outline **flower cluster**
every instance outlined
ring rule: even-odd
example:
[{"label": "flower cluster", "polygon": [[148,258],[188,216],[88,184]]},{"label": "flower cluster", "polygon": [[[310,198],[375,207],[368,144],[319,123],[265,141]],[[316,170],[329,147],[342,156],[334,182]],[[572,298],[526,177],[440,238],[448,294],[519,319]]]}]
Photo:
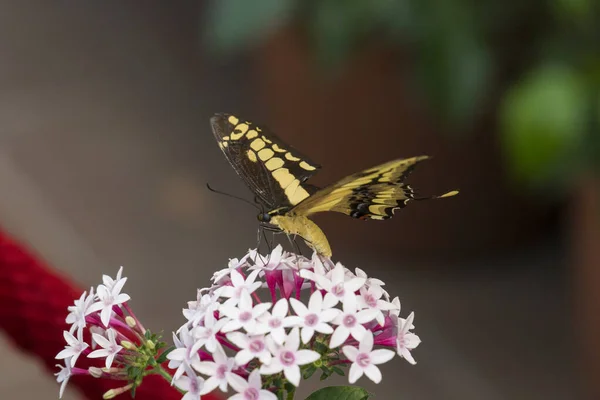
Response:
[{"label": "flower cluster", "polygon": [[[159,337],[144,328],[127,304],[130,296],[121,292],[128,278],[122,277],[122,266],[114,279],[104,274],[102,284],[90,289],[89,294],[84,292],[74,305],[69,307],[66,322],[71,325],[69,330],[63,333],[66,344],[65,349],[59,352],[55,358],[64,360],[64,365],[56,365],[61,369],[56,375],[61,386],[59,394],[61,398],[70,377],[76,375],[88,375],[98,378],[116,379],[129,382],[126,386],[106,392],[103,398],[111,398],[119,394],[135,389],[146,374],[163,372],[152,368],[160,368],[160,363],[166,361],[166,353],[160,351],[166,344],[159,341]],[[75,366],[82,356],[92,359],[102,359],[100,366],[87,366],[83,369]]]},{"label": "flower cluster", "polygon": [[349,383],[355,383],[363,374],[377,384],[382,378],[378,365],[391,360],[395,354],[414,364],[411,352],[420,342],[419,337],[412,333],[414,313],[405,318],[400,318],[400,303],[397,297],[391,301],[382,281],[369,277],[358,268],[353,272],[338,263],[314,254],[311,259],[283,251],[279,245],[266,257],[252,250],[240,260],[231,259],[228,267],[214,274],[212,287],[199,290],[195,301],[191,301],[183,312],[187,321],[174,335],[176,349],[168,354],[169,367],[176,370],[173,379],[173,384],[187,392],[186,399],[195,399],[216,389],[226,392],[230,386],[236,393],[230,399],[276,399],[293,393],[300,382],[321,369],[323,379],[335,373],[345,375],[340,367],[351,366],[348,373]]},{"label": "flower cluster", "polygon": [[[278,245],[268,256],[262,256],[252,249],[241,259],[231,259],[228,267],[213,274],[212,287],[198,290],[197,299],[189,302],[183,313],[187,321],[173,335],[174,346],[167,350],[158,336],[145,329],[128,305],[129,296],[122,292],[126,279],[120,269],[115,280],[103,275],[103,283],[81,296],[70,309],[66,320],[72,327],[63,333],[67,346],[55,357],[65,361],[57,375],[61,397],[70,376],[82,374],[124,381],[126,385],[103,394],[105,399],[136,389],[148,374],[160,374],[183,393],[183,400],[199,400],[206,394],[217,390],[232,393],[229,399],[246,400],[292,398],[301,381],[320,371],[322,380],[334,374],[346,375],[343,368],[349,366],[348,379],[351,384],[364,375],[377,384],[382,378],[378,365],[391,360],[396,354],[415,365],[411,352],[421,341],[412,331],[414,313],[404,319],[400,317],[400,303],[397,297],[392,300],[380,280],[368,277],[360,268],[353,271],[315,254],[309,259],[303,256],[285,252]],[[99,365],[80,367],[82,358],[98,360]],[[168,362],[168,369],[160,365]]]}]

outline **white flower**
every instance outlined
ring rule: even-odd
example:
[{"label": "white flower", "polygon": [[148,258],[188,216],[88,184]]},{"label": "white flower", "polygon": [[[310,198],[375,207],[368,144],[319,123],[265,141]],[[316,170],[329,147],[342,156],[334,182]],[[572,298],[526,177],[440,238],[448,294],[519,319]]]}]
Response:
[{"label": "white flower", "polygon": [[272,356],[268,348],[264,335],[254,335],[250,336],[242,333],[243,332],[233,332],[228,334],[227,333],[227,338],[238,347],[240,348],[235,357],[236,364],[242,366],[246,364],[254,358],[258,358],[262,364],[266,364],[270,363]]},{"label": "white flower", "polygon": [[[231,319],[222,327],[221,332],[230,332],[243,327],[250,334],[254,333],[257,323],[257,319],[261,316],[271,307],[271,303],[267,302],[258,304],[253,307],[252,299],[249,292],[243,289],[239,299],[239,303],[237,307],[231,304],[224,303],[219,309],[221,313]],[[260,281],[256,283],[260,285]]]},{"label": "white flower", "polygon": [[196,375],[190,367],[186,365],[185,370],[186,374],[178,378],[174,381],[174,385],[181,390],[186,392],[182,399],[183,400],[200,400],[202,391],[204,386],[204,379]]},{"label": "white flower", "polygon": [[356,296],[349,292],[342,303],[343,311],[337,315],[333,321],[334,324],[338,325],[331,337],[329,348],[336,348],[345,342],[350,335],[358,341],[362,340],[363,336],[367,329],[361,324],[366,324],[374,319],[377,313],[377,310],[371,309],[367,309],[357,312]]},{"label": "white flower", "polygon": [[100,316],[103,324],[108,327],[109,322],[113,312],[113,307],[126,302],[130,299],[130,296],[124,293],[120,293],[123,287],[126,282],[127,278],[121,278],[114,282],[109,282],[111,287],[110,288],[104,285],[99,285],[97,288],[97,295],[98,301],[90,306],[90,312],[95,312],[101,310]]},{"label": "white flower", "polygon": [[381,299],[384,293],[383,289],[379,286],[374,285],[368,288],[363,286],[360,290],[360,296],[357,297],[359,309],[373,309],[377,311],[375,318],[380,325],[383,326],[385,322],[385,318],[383,311],[393,310],[396,305]]},{"label": "white flower", "polygon": [[201,344],[196,341],[185,325],[181,330],[178,337],[174,333],[173,338],[176,348],[167,355],[167,359],[170,360],[168,366],[171,370],[177,368],[173,376],[173,382],[181,376],[184,372],[186,367],[194,365],[201,361],[198,352]]},{"label": "white flower", "polygon": [[303,270],[300,272],[300,276],[314,281],[317,285],[317,287],[328,292],[324,298],[326,307],[330,308],[334,306],[340,301],[349,293],[353,293],[359,290],[365,283],[366,279],[364,278],[354,277],[348,278],[345,269],[341,263],[337,263],[335,267],[325,275],[321,275],[317,273],[313,273],[307,270]]},{"label": "white flower", "polygon": [[222,318],[217,320],[213,312],[206,313],[202,324],[195,327],[192,333],[197,342],[197,351],[203,346],[210,352],[214,352],[218,344],[217,333],[219,333],[222,328],[229,320],[228,318]]},{"label": "white flower", "polygon": [[403,324],[399,319],[398,323],[400,328],[398,334],[396,342],[397,348],[397,354],[401,357],[405,358],[408,362],[414,365],[416,362],[412,356],[411,351],[418,346],[421,342],[420,338],[416,334],[409,332],[411,326],[414,319],[414,313],[411,313]]},{"label": "white flower", "polygon": [[286,298],[282,298],[273,305],[272,313],[267,311],[258,319],[259,323],[255,331],[256,334],[263,334],[270,333],[271,336],[276,343],[282,345],[285,339],[286,333],[285,328],[289,328],[298,324],[299,320],[297,317],[287,315],[289,310],[288,301]]},{"label": "white flower", "polygon": [[233,368],[235,364],[234,359],[227,356],[220,344],[212,353],[214,361],[213,362],[207,361],[198,362],[194,367],[198,372],[210,377],[206,380],[205,380],[203,389],[201,390],[201,394],[205,394],[211,392],[217,387],[223,392],[227,392],[227,375]]},{"label": "white flower", "polygon": [[247,381],[238,375],[233,373],[228,373],[228,381],[232,388],[238,393],[230,397],[229,400],[277,400],[277,396],[273,393],[267,390],[262,389],[262,380],[259,371],[256,369],[251,372]]},{"label": "white flower", "polygon": [[365,280],[365,285],[370,286],[384,286],[385,284],[384,282],[376,278],[369,278],[367,274],[361,269],[357,267],[356,269],[355,267],[355,276],[360,278],[364,278]]},{"label": "white flower", "polygon": [[56,366],[60,368],[59,372],[54,374],[57,378],[56,377],[57,382],[61,384],[59,392],[59,398],[62,398],[65,389],[71,376],[72,371],[71,366],[70,359],[64,359],[65,364],[64,366],[57,364]]},{"label": "white flower", "polygon": [[182,310],[184,317],[194,326],[198,325],[198,324],[207,313],[213,313],[218,307],[219,303],[217,302],[218,296],[215,294],[202,294],[202,290],[197,290],[197,300],[188,302],[188,308]]},{"label": "white flower", "polygon": [[375,383],[379,383],[382,378],[381,372],[376,365],[384,363],[392,359],[394,355],[393,350],[383,349],[373,350],[374,339],[373,334],[369,331],[364,335],[357,348],[353,346],[344,346],[342,350],[344,354],[352,363],[349,373],[349,383],[353,384],[364,374],[368,377]]},{"label": "white flower", "polygon": [[252,249],[246,255],[239,260],[236,258],[230,259],[228,263],[228,267],[214,273],[211,279],[215,284],[219,283],[221,280],[231,273],[232,270],[236,270],[246,265],[247,265],[247,260],[250,256]]},{"label": "white flower", "polygon": [[103,328],[99,326],[93,325],[95,326],[90,326],[89,329],[90,334],[92,334],[91,343],[91,349],[95,349],[97,347],[97,343],[95,342],[93,334],[95,333],[102,336],[105,335],[106,329]]},{"label": "white flower", "polygon": [[297,315],[299,320],[298,323],[301,327],[301,337],[304,344],[308,343],[313,336],[315,331],[326,334],[330,334],[333,332],[333,328],[328,324],[330,322],[339,314],[340,310],[331,308],[323,309],[323,298],[320,291],[315,291],[311,296],[308,303],[308,308],[301,302],[293,298],[290,298],[290,302],[294,311]]},{"label": "white flower", "polygon": [[[120,266],[115,279],[114,280],[109,276],[104,274],[102,277],[104,287],[105,286],[109,291],[113,291],[112,290],[117,283],[122,279],[122,274],[123,270],[123,266]],[[124,279],[126,280],[128,278],[123,278]]]},{"label": "white flower", "polygon": [[95,299],[94,291],[93,287],[90,288],[90,292],[89,296],[85,296],[87,292],[84,291],[80,298],[74,302],[74,306],[69,306],[68,309],[69,313],[66,318],[66,322],[72,325],[69,332],[73,333],[77,329],[86,327],[86,322],[85,317],[93,311],[89,309],[93,303]]},{"label": "white flower", "polygon": [[108,339],[103,336],[94,333],[93,337],[96,342],[102,349],[95,350],[91,352],[88,356],[90,358],[95,358],[106,357],[106,368],[110,368],[116,355],[124,348],[116,343],[116,331],[113,329],[108,329],[106,332]]},{"label": "white flower", "polygon": [[255,270],[274,270],[278,268],[281,264],[284,258],[284,254],[283,249],[281,245],[277,245],[269,255],[265,257],[257,253],[257,251],[255,250],[250,251],[250,258],[254,261],[255,265],[249,268]]},{"label": "white flower", "polygon": [[[401,310],[401,306],[399,298],[397,296],[392,300],[391,305],[392,303],[393,307],[390,311],[390,315],[393,316],[399,317],[400,312]],[[401,327],[404,323],[406,320],[403,318],[399,318],[398,321],[399,322],[398,326]],[[414,324],[411,323],[408,329],[410,330],[415,328]]]},{"label": "white flower", "polygon": [[319,359],[320,354],[312,350],[298,350],[300,344],[299,327],[294,327],[287,337],[283,346],[277,345],[274,340],[267,339],[267,344],[274,357],[268,365],[263,364],[260,368],[260,373],[264,375],[270,375],[283,371],[286,379],[295,386],[299,385],[301,376],[299,366],[311,363]]},{"label": "white flower", "polygon": [[230,279],[231,277],[231,285],[225,285],[215,290],[215,293],[220,297],[230,298],[223,304],[232,305],[236,305],[244,292],[246,292],[250,294],[257,290],[262,284],[260,281],[256,282],[255,281],[260,271],[256,270],[251,272],[245,280],[243,276],[238,270],[231,270]]},{"label": "white flower", "polygon": [[83,341],[83,330],[81,327],[77,332],[77,338],[73,336],[70,332],[66,331],[63,332],[64,339],[68,343],[64,350],[60,351],[55,358],[58,359],[63,359],[70,358],[70,362],[71,366],[75,366],[77,360],[80,355],[89,345]]}]

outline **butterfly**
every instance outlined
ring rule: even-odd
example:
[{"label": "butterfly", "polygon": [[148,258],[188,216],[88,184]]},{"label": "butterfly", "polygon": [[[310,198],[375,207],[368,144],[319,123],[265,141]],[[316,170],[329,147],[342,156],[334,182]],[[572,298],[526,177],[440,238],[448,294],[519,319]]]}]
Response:
[{"label": "butterfly", "polygon": [[418,197],[410,186],[403,182],[417,164],[430,157],[420,156],[404,159],[397,159],[350,175],[322,189],[305,182],[322,167],[282,141],[265,126],[258,125],[233,115],[220,113],[210,119],[212,130],[220,148],[233,168],[255,195],[255,201],[260,204],[262,210],[257,217],[261,225],[285,233],[289,236],[299,236],[320,255],[331,258],[332,252],[325,234],[309,217],[316,213],[330,211],[339,212],[361,220],[384,220],[392,217],[395,210],[403,208],[411,201],[450,197],[459,193],[455,190],[438,196]]}]

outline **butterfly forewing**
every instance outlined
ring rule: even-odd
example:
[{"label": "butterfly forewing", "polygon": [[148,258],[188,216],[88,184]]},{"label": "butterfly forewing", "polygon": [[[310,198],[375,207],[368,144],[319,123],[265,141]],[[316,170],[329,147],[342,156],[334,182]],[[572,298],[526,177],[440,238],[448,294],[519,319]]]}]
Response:
[{"label": "butterfly forewing", "polygon": [[269,209],[290,208],[310,196],[315,191],[314,187],[302,184],[321,168],[319,166],[282,141],[265,127],[250,122],[229,114],[216,114],[211,120],[212,129],[220,147],[231,165],[252,191]]}]

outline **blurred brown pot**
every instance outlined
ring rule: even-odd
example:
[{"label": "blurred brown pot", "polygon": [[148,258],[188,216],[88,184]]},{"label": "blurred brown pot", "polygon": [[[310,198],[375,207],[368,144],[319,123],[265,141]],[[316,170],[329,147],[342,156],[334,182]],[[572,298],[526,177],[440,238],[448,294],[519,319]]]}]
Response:
[{"label": "blurred brown pot", "polygon": [[584,372],[582,375],[585,379],[586,387],[590,399],[600,399],[600,382],[598,378],[600,374],[600,178],[589,176],[581,180],[572,200],[570,212],[568,216],[570,239],[571,262],[570,269],[573,274],[574,305],[576,320],[574,332],[577,332],[577,342],[582,344],[579,353],[581,357],[581,366]]},{"label": "blurred brown pot", "polygon": [[391,221],[383,222],[372,221],[362,222],[344,216],[323,214],[316,217],[327,234],[334,249],[361,248],[398,255],[405,259],[434,260],[453,258],[458,261],[487,252],[504,250],[533,239],[540,229],[548,211],[533,206],[527,199],[510,190],[503,174],[501,158],[497,146],[493,118],[483,118],[473,131],[458,138],[435,129],[431,118],[415,100],[408,83],[411,78],[410,60],[400,58],[385,48],[372,47],[363,51],[346,64],[340,76],[330,79],[320,74],[312,58],[310,47],[298,30],[287,28],[276,33],[260,48],[255,57],[259,96],[265,109],[269,126],[285,140],[325,168],[313,179],[316,184],[324,185],[353,172],[396,158],[427,154],[435,157],[412,175],[410,180],[423,194],[438,193],[457,188],[462,191],[457,197],[413,205],[402,211]]}]

